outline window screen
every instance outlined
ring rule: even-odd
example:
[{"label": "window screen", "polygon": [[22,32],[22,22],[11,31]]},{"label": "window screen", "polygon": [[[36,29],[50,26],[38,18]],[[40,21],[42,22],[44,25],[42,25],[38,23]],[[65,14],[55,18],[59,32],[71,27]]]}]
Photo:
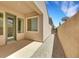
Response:
[{"label": "window screen", "polygon": [[0,13],[0,35],[3,35],[3,13]]},{"label": "window screen", "polygon": [[20,18],[18,18],[18,33],[20,33],[24,32],[24,19]]},{"label": "window screen", "polygon": [[37,18],[31,18],[30,20],[29,18],[27,22],[28,26],[27,24],[28,30],[29,31],[37,31],[38,29],[38,22]]}]

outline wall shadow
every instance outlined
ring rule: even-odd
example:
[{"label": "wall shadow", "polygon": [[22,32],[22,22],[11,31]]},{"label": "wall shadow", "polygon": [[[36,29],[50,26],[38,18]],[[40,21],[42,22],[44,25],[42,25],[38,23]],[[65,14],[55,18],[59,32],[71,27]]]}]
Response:
[{"label": "wall shadow", "polygon": [[64,50],[58,37],[57,32],[56,30],[54,41],[54,44],[53,49],[52,58],[66,58],[66,56]]},{"label": "wall shadow", "polygon": [[4,58],[7,57],[13,53],[19,50],[24,47],[33,42],[33,40],[32,40],[25,39],[21,40],[11,43],[8,44],[3,46],[0,46],[0,58]]}]

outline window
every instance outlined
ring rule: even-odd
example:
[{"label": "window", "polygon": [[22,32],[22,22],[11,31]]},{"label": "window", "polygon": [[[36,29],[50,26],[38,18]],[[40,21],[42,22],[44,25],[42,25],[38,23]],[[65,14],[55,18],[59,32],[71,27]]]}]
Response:
[{"label": "window", "polygon": [[38,19],[37,21],[38,18],[36,16],[35,18],[31,18],[27,20],[27,25],[28,29],[26,30],[31,31],[37,31],[38,29]]},{"label": "window", "polygon": [[8,37],[13,37],[15,34],[15,26],[16,22],[15,19],[16,21],[16,16],[12,15],[8,13],[6,13],[7,26],[7,32],[8,30],[7,34],[8,32]]},{"label": "window", "polygon": [[3,13],[0,13],[0,35],[3,35]]},{"label": "window", "polygon": [[24,32],[24,19],[20,18],[18,18],[18,33],[20,33]]}]

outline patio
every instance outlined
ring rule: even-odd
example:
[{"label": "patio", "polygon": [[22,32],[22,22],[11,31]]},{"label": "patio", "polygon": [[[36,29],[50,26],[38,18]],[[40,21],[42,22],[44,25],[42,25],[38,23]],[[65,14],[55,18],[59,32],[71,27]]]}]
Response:
[{"label": "patio", "polygon": [[2,46],[0,46],[0,58],[2,58],[6,57],[20,49],[33,42],[32,40],[19,40],[21,41],[12,42],[11,44],[11,42],[6,45]]}]

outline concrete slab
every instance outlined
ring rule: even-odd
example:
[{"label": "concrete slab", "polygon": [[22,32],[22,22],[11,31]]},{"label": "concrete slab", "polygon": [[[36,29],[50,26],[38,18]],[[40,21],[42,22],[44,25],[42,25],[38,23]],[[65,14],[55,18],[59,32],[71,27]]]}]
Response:
[{"label": "concrete slab", "polygon": [[8,58],[27,58],[32,56],[39,48],[42,44],[41,42],[33,42],[23,48],[19,50],[7,57]]},{"label": "concrete slab", "polygon": [[21,41],[14,42],[10,44],[10,43],[4,46],[0,46],[0,58],[6,57],[17,51],[27,45],[31,43],[32,42],[34,41],[26,40],[19,40]]}]

